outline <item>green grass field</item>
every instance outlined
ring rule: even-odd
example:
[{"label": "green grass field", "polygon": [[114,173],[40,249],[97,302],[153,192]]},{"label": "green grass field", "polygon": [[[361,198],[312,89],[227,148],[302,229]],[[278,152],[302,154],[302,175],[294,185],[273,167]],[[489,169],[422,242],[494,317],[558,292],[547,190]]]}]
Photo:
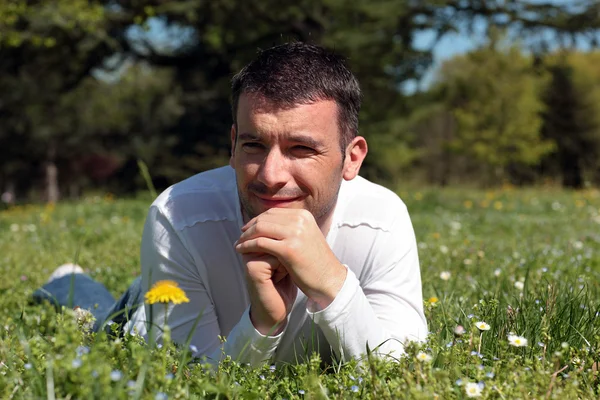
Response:
[{"label": "green grass field", "polygon": [[[431,333],[426,345],[407,348],[407,355],[398,362],[370,359],[322,368],[317,357],[307,364],[295,366],[279,365],[255,369],[225,361],[216,373],[182,361],[185,352],[169,343],[153,349],[134,335],[114,340],[104,334],[92,335],[81,332],[70,312],[58,313],[52,308],[29,304],[30,295],[60,263],[77,262],[118,296],[139,272],[139,242],[149,198],[122,200],[109,196],[91,197],[77,203],[62,203],[54,206],[19,206],[0,212],[0,398],[96,398],[105,399],[138,398],[157,399],[174,398],[393,398],[456,399],[475,397],[498,399],[600,398],[599,360],[600,326],[600,191],[567,192],[554,189],[514,190],[509,188],[489,192],[451,189],[399,190],[409,208],[419,243],[426,313]],[[508,339],[510,334],[527,338],[527,346],[512,346]],[[489,330],[479,331],[476,322],[487,322]],[[454,334],[458,324],[466,329],[463,335]]]}]

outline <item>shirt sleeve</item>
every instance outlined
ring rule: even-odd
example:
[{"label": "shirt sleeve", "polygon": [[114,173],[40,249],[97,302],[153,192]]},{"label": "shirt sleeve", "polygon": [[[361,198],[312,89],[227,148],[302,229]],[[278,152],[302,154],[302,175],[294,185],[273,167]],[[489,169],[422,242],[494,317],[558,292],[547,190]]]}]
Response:
[{"label": "shirt sleeve", "polygon": [[[323,310],[313,310],[314,304],[309,304],[307,312],[316,324],[320,327],[332,348],[341,359],[358,358],[366,353],[367,347],[376,354],[388,354],[396,358],[404,352],[404,345],[407,340],[418,341],[425,340],[427,333],[427,324],[424,316],[419,262],[414,232],[406,210],[395,222],[389,232],[380,231],[373,237],[371,266],[360,281],[350,267],[342,288],[332,303]],[[364,241],[353,245],[365,245]]]},{"label": "shirt sleeve", "polygon": [[207,362],[216,365],[223,357],[228,356],[237,361],[257,365],[271,357],[280,341],[283,332],[275,336],[266,336],[257,331],[250,320],[248,308],[226,338],[221,338],[221,333],[214,305],[195,261],[178,233],[163,213],[156,206],[152,206],[148,214],[143,233],[141,248],[142,284],[145,292],[158,280],[171,280],[176,282],[189,298],[189,302],[165,307],[165,304],[144,305],[146,327],[151,318],[152,335],[159,344],[163,338],[163,328],[166,322],[170,329],[171,339],[176,343],[185,344],[191,331],[190,347],[194,357],[206,357]]}]

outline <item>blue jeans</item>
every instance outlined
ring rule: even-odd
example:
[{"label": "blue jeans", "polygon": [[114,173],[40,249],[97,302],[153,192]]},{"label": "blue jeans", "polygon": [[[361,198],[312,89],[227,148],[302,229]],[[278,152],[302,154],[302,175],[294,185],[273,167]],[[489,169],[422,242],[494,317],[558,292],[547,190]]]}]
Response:
[{"label": "blue jeans", "polygon": [[[144,294],[141,287],[141,277],[138,277],[118,300],[114,299],[105,286],[84,274],[70,274],[53,280],[34,292],[33,297],[34,301],[41,302],[47,301],[59,308],[63,306],[70,308],[79,307],[90,311],[96,319],[93,330],[97,332],[109,319],[117,324],[117,333],[122,334],[124,324],[131,319],[133,313],[139,306],[143,306]],[[107,326],[106,331],[111,333],[113,326]]]}]

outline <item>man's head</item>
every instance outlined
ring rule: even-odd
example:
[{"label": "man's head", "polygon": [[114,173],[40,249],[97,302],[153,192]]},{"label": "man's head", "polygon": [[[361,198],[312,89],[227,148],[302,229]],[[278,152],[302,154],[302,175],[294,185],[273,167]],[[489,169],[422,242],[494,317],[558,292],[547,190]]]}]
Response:
[{"label": "man's head", "polygon": [[343,58],[319,47],[298,43],[291,43],[263,51],[232,80],[234,122],[231,133],[232,145],[231,165],[236,169],[238,189],[242,206],[247,218],[252,218],[273,207],[301,208],[309,210],[320,225],[326,225],[334,208],[342,179],[350,180],[356,176],[367,151],[366,140],[357,135],[360,104],[360,89],[355,78],[346,66]]},{"label": "man's head", "polygon": [[237,113],[239,105],[239,99],[242,94],[252,94],[266,99],[282,108],[289,108],[302,104],[309,104],[321,100],[333,100],[337,105],[337,116],[340,135],[339,139],[342,152],[358,133],[358,121],[361,104],[361,91],[357,80],[347,66],[344,58],[321,47],[298,42],[294,42],[274,47],[260,52],[258,57],[241,70],[232,80],[232,104],[233,122],[237,125]]}]

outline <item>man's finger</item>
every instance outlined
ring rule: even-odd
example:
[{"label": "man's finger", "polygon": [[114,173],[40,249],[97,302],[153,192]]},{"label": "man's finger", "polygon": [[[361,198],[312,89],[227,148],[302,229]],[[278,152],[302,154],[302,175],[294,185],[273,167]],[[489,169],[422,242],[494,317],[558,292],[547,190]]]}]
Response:
[{"label": "man's finger", "polygon": [[241,254],[254,253],[262,253],[260,252],[271,254],[279,259],[281,255],[281,250],[284,249],[283,246],[282,241],[260,236],[256,238],[247,240],[242,242],[238,242],[235,247],[236,251]]},{"label": "man's finger", "polygon": [[249,221],[241,228],[242,232],[248,229],[259,221],[267,221],[275,223],[284,224],[289,223],[291,217],[306,217],[313,218],[309,211],[302,209],[278,208],[272,208],[253,218]]},{"label": "man's finger", "polygon": [[259,237],[265,237],[277,240],[281,240],[285,238],[289,229],[284,225],[274,222],[266,220],[260,220],[255,223],[247,228],[242,234],[236,243],[238,243]]}]

